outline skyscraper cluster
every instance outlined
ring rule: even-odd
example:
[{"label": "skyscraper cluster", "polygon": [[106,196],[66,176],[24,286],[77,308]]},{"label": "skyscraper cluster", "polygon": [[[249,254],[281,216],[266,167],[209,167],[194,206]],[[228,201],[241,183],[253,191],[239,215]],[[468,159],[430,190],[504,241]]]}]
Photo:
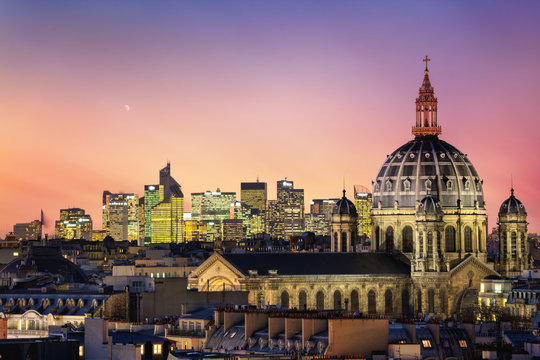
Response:
[{"label": "skyscraper cluster", "polygon": [[[184,197],[181,186],[171,175],[171,166],[169,162],[159,172],[159,183],[145,185],[143,197],[135,193],[112,192],[106,189],[102,196],[102,230],[94,230],[92,218],[81,208],[68,208],[60,210],[60,219],[55,222],[55,235],[59,238],[70,239],[103,240],[107,235],[118,241],[137,241],[139,245],[154,243],[179,243],[197,241],[239,241],[262,234],[278,239],[287,239],[298,236],[307,231],[322,236],[329,236],[333,209],[339,199],[315,199],[311,201],[309,213],[305,214],[304,197],[304,190],[295,188],[294,182],[286,179],[277,181],[277,198],[269,201],[267,182],[241,182],[240,200],[235,192],[227,192],[218,190],[191,193],[191,212],[185,212]],[[371,195],[367,190],[361,191],[355,187],[355,204],[359,212],[358,235],[369,238],[371,225],[369,213],[371,208]],[[37,239],[41,235],[41,221],[36,222],[16,224],[14,228],[14,234],[18,240]]]}]

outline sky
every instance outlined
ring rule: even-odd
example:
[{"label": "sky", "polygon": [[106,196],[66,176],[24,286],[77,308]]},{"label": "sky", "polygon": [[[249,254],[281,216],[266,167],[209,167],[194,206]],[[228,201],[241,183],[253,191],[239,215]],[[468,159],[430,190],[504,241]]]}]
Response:
[{"label": "sky", "polygon": [[144,185],[158,183],[158,172],[169,160],[173,176],[181,184],[189,211],[190,193],[208,190],[240,191],[240,181],[267,181],[270,199],[275,198],[276,181],[286,178],[305,190],[305,199],[339,197],[344,182],[351,195],[353,184],[370,186],[387,155],[412,138],[411,129],[415,121],[415,99],[423,78],[423,56],[430,56],[430,77],[439,101],[438,121],[442,128],[441,138],[467,154],[483,180],[489,227],[496,227],[498,207],[508,197],[512,178],[515,192],[528,211],[529,232],[540,232],[539,152],[540,118],[540,2],[536,1],[269,1],[37,1],[3,0],[0,6],[0,238],[13,229],[13,224],[38,219],[42,208],[48,224],[46,232],[52,233],[61,208],[80,207],[92,215],[95,229],[101,229],[101,196],[103,191],[144,193]]}]

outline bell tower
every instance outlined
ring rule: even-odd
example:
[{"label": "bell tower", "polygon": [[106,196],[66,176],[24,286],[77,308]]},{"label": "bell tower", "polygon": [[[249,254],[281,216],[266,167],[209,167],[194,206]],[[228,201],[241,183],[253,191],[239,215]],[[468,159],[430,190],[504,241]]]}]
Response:
[{"label": "bell tower", "polygon": [[441,134],[441,127],[437,125],[437,105],[438,101],[436,97],[434,97],[434,90],[430,82],[429,76],[428,63],[430,60],[427,55],[423,60],[426,64],[424,80],[419,90],[419,95],[416,101],[416,125],[412,129],[412,133],[415,137],[430,136],[436,136]]}]

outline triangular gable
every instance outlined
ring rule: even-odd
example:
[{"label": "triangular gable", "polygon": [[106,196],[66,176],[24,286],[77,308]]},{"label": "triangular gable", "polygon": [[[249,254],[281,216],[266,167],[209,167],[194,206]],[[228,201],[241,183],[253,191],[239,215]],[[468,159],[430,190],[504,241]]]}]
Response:
[{"label": "triangular gable", "polygon": [[230,262],[217,252],[214,252],[211,256],[200,265],[194,270],[189,274],[189,279],[195,279],[200,277],[209,269],[217,263],[221,264],[231,271],[240,278],[245,278],[245,275],[236,267]]},{"label": "triangular gable", "polygon": [[500,276],[501,275],[489,267],[483,262],[475,256],[471,255],[462,261],[457,265],[450,271],[450,276],[452,277],[456,275],[470,266],[476,267],[480,272],[484,272],[485,276],[492,275]]}]

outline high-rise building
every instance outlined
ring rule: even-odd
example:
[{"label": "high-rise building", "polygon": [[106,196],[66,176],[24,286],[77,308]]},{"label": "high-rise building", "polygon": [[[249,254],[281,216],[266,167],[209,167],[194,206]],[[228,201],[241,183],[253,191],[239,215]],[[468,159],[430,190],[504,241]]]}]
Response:
[{"label": "high-rise building", "polygon": [[251,209],[251,229],[250,233],[254,234],[258,234],[266,232],[266,221],[267,199],[267,183],[258,181],[256,182],[245,182],[241,183],[241,203]]},{"label": "high-rise building", "polygon": [[185,242],[191,242],[206,241],[207,230],[207,226],[205,221],[189,220],[184,220],[185,236]]},{"label": "high-rise building", "polygon": [[60,220],[55,221],[55,235],[57,238],[70,239],[80,239],[91,240],[92,236],[92,221],[91,216],[86,214],[84,209],[76,208],[60,209]]},{"label": "high-rise building", "polygon": [[14,235],[18,241],[25,240],[37,240],[41,236],[42,228],[42,224],[40,220],[35,220],[28,223],[18,223],[14,225],[13,230]]},{"label": "high-rise building", "polygon": [[223,240],[228,241],[242,241],[244,238],[244,234],[243,223],[241,219],[224,219],[223,222]]},{"label": "high-rise building", "polygon": [[144,217],[145,221],[144,228],[144,238],[146,242],[150,242],[152,233],[151,230],[151,212],[153,207],[160,203],[160,193],[163,193],[163,191],[160,192],[160,185],[145,185],[144,200]]},{"label": "high-rise building", "polygon": [[135,241],[139,239],[139,199],[137,194],[129,193],[112,193],[108,191],[104,191],[103,196],[103,229],[107,231],[109,235],[118,241],[126,240]]},{"label": "high-rise building", "polygon": [[264,182],[255,182],[241,182],[241,201],[242,203],[259,212],[263,212],[266,210],[267,196],[267,184]]},{"label": "high-rise building", "polygon": [[372,195],[367,188],[363,187],[364,186],[355,185],[354,190],[354,203],[357,211],[358,217],[358,226],[357,228],[359,237],[371,238],[371,217],[372,199]]},{"label": "high-rise building", "polygon": [[326,236],[330,235],[330,227],[333,208],[340,199],[313,199],[310,204],[310,213],[306,214],[305,223],[305,230],[308,231],[313,232],[318,235]]},{"label": "high-rise building", "polygon": [[[215,234],[211,237],[218,237],[223,235],[222,222],[223,220],[231,218],[231,204],[236,201],[236,192],[221,192],[219,188],[214,192],[208,191],[201,193],[192,193],[192,210],[191,215],[193,220],[203,221],[207,221],[207,227],[208,235]],[[210,237],[207,240],[212,241]]]},{"label": "high-rise building", "polygon": [[151,241],[154,243],[169,242],[179,243],[184,241],[184,197],[179,184],[171,175],[170,163],[167,163],[166,167],[160,170],[159,198],[160,202],[152,207],[150,211],[151,225]]},{"label": "high-rise building", "polygon": [[299,235],[304,231],[304,220],[305,216],[304,209],[304,189],[294,189],[294,185],[293,181],[281,180],[277,182],[277,201],[269,201],[268,214],[267,218],[270,234],[275,237],[286,238]]}]

